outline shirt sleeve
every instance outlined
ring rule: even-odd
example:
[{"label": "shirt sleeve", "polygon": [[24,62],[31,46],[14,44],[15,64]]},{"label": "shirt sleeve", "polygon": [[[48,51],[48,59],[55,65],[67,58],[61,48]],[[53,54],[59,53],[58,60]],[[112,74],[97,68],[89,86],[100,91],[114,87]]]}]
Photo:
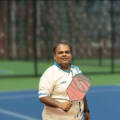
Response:
[{"label": "shirt sleeve", "polygon": [[39,85],[38,96],[39,98],[47,96],[50,96],[52,93],[54,86],[54,81],[52,71],[47,70],[45,73],[44,72],[40,79]]}]

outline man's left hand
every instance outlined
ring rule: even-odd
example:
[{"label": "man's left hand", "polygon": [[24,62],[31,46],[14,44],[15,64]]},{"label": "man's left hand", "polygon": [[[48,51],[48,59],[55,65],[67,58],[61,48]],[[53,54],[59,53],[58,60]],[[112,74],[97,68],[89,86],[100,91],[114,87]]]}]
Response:
[{"label": "man's left hand", "polygon": [[88,112],[86,112],[84,113],[85,117],[85,120],[90,120],[90,116]]}]

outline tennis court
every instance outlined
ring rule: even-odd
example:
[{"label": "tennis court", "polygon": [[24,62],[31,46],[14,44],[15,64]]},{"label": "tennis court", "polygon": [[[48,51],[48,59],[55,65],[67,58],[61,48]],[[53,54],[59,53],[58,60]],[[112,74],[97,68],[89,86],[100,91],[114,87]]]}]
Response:
[{"label": "tennis court", "polygon": [[88,75],[92,82],[92,86],[87,94],[88,102],[91,113],[91,120],[120,120],[119,112],[120,100],[120,42],[119,38],[120,38],[119,30],[120,32],[120,1],[118,0],[50,0],[0,0],[0,120],[41,120],[41,112],[43,108],[43,104],[38,100],[37,93],[38,86],[41,75],[49,66],[53,64],[53,56],[52,49],[53,45],[61,40],[66,40],[71,43],[73,48],[72,52],[73,58],[72,64],[76,65],[81,69],[84,74]]},{"label": "tennis court", "polygon": [[[0,120],[41,120],[41,112],[43,108],[43,104],[39,102],[37,95],[37,90],[26,90],[22,91],[18,91],[4,92],[0,92]],[[91,87],[87,95],[89,107],[90,108],[91,120],[120,120],[119,111],[120,90],[120,86],[115,86],[115,85],[113,86],[97,86]]]}]

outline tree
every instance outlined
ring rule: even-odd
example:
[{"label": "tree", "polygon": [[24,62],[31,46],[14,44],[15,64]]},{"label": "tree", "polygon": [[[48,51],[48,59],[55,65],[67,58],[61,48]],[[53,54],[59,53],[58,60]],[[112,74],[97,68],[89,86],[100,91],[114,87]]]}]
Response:
[{"label": "tree", "polygon": [[6,33],[6,29],[7,19],[7,1],[6,0],[2,0],[1,2],[0,0],[0,56],[5,56],[5,46],[6,48],[5,44],[7,39],[6,35],[7,37]]},{"label": "tree", "polygon": [[26,36],[27,40],[27,45],[26,49],[27,53],[27,59],[31,58],[32,56],[33,58],[33,1],[31,0],[27,0],[27,38]]},{"label": "tree", "polygon": [[11,54],[12,58],[16,58],[17,56],[17,50],[16,37],[16,11],[17,7],[16,4],[16,0],[12,0],[11,5]]}]

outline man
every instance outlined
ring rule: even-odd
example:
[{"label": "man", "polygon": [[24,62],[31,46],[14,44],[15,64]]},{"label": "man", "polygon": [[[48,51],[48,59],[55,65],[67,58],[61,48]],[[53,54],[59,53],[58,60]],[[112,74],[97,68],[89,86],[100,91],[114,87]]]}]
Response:
[{"label": "man", "polygon": [[55,62],[54,65],[51,66],[45,71],[40,80],[39,87],[39,100],[45,104],[42,116],[43,120],[83,120],[83,113],[84,111],[85,119],[86,120],[90,120],[89,112],[87,104],[86,97],[84,97],[84,99],[80,101],[70,101],[66,91],[68,86],[70,83],[74,75],[81,72],[77,66],[71,65],[72,55],[72,47],[66,42],[61,42],[57,44],[56,45],[53,50],[54,54],[54,58]]}]

